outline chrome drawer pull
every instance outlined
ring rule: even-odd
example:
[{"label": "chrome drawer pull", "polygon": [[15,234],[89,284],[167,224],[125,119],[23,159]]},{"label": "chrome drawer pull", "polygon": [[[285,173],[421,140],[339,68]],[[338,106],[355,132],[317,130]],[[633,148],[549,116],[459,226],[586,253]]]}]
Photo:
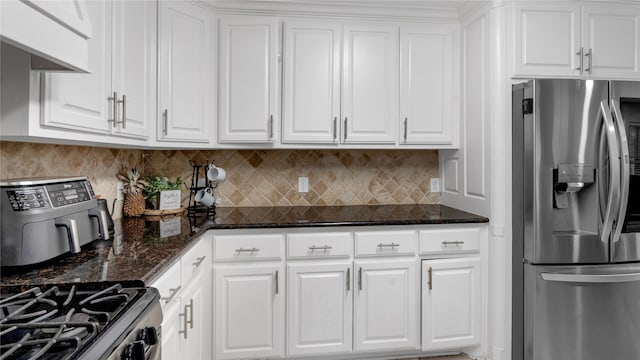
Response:
[{"label": "chrome drawer pull", "polygon": [[445,246],[450,245],[459,245],[464,244],[464,241],[443,241],[442,244],[443,245]]},{"label": "chrome drawer pull", "polygon": [[245,252],[257,252],[260,250],[257,248],[253,248],[247,249],[243,248],[240,248],[235,250],[238,254]]},{"label": "chrome drawer pull", "polygon": [[323,246],[319,246],[313,245],[309,247],[309,250],[313,251],[316,250],[322,250],[326,251],[327,250],[332,249],[332,246],[325,245]]},{"label": "chrome drawer pull", "polygon": [[190,299],[190,303],[187,305],[185,305],[185,314],[186,312],[186,308],[189,307],[189,310],[190,320],[186,320],[185,323],[185,327],[186,329],[186,324],[189,324],[189,328],[193,328],[193,307],[194,309],[193,303],[193,299]]},{"label": "chrome drawer pull", "polygon": [[197,261],[192,263],[193,267],[199,267],[202,263],[205,260],[206,256],[204,256],[196,258]]},{"label": "chrome drawer pull", "polygon": [[170,295],[167,297],[163,297],[160,299],[166,302],[164,303],[169,303],[175,296],[181,288],[181,286],[176,287],[178,288],[171,288],[169,289]]},{"label": "chrome drawer pull", "polygon": [[380,249],[381,249],[385,247],[391,247],[393,250],[395,247],[399,247],[400,245],[396,243],[386,244],[380,243],[376,246]]}]

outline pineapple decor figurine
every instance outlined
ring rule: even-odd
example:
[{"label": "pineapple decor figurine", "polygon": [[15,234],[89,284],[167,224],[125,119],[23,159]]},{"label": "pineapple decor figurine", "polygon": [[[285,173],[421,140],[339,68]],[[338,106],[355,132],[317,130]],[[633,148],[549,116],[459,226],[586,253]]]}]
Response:
[{"label": "pineapple decor figurine", "polygon": [[143,189],[147,186],[147,182],[141,178],[141,173],[134,167],[132,168],[123,170],[122,173],[118,174],[117,176],[119,180],[123,181],[124,185],[125,200],[123,206],[123,214],[126,216],[138,216],[142,215],[145,209],[145,202],[143,194]]}]

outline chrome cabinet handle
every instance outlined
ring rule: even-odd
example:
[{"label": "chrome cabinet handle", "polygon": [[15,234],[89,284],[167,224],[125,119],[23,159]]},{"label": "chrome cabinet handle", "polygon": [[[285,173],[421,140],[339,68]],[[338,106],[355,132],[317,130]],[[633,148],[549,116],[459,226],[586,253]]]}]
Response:
[{"label": "chrome cabinet handle", "polygon": [[433,285],[432,278],[432,267],[429,267],[428,272],[428,289],[431,290],[432,290],[432,283]]},{"label": "chrome cabinet handle", "polygon": [[325,245],[323,246],[319,246],[313,245],[308,248],[308,249],[312,251],[317,250],[322,250],[326,251],[327,250],[332,249],[332,246]]},{"label": "chrome cabinet handle", "polygon": [[182,313],[178,314],[178,316],[183,318],[184,319],[183,322],[184,330],[179,330],[178,332],[179,334],[183,334],[183,338],[186,339],[187,339],[188,333],[187,335],[188,330],[187,315],[186,305],[185,308],[184,313]]},{"label": "chrome cabinet handle", "polygon": [[[190,320],[185,321],[185,327],[186,329],[186,324],[189,324],[189,328],[193,328],[194,317],[193,316],[193,307],[194,309],[193,303],[193,299],[190,299],[190,303],[187,305],[185,305],[185,314],[187,306],[189,309]],[[186,336],[185,337],[186,339]]]},{"label": "chrome cabinet handle", "polygon": [[579,66],[576,68],[574,69],[580,71],[581,74],[583,71],[583,48],[581,47],[579,51],[575,54],[578,56],[579,56]]},{"label": "chrome cabinet handle", "polygon": [[163,112],[162,116],[163,118],[163,135],[165,135],[166,136],[168,132],[168,109],[165,109]]},{"label": "chrome cabinet handle", "polygon": [[347,126],[348,122],[348,118],[346,116],[344,119],[344,130],[343,128],[344,135],[344,139],[346,142],[347,138],[347,134],[348,130]]},{"label": "chrome cabinet handle", "polygon": [[380,250],[385,247],[391,247],[393,249],[400,246],[399,244],[395,243],[392,242],[391,244],[387,244],[379,243],[377,246]]},{"label": "chrome cabinet handle", "polygon": [[275,272],[275,294],[278,294],[279,292],[279,274],[277,269]]},{"label": "chrome cabinet handle", "polygon": [[272,113],[269,117],[269,128],[270,126],[269,134],[269,138],[272,139],[273,139],[274,135],[273,122],[273,116]]},{"label": "chrome cabinet handle", "polygon": [[254,247],[254,248],[247,249],[243,248],[236,249],[235,252],[239,253],[246,252],[258,252],[259,250],[259,249]]},{"label": "chrome cabinet handle", "polygon": [[118,124],[122,124],[122,128],[125,129],[126,129],[126,95],[123,94],[122,96],[122,100],[119,100],[115,101],[119,104],[122,104],[122,116],[120,121],[116,121],[115,123]]},{"label": "chrome cabinet handle", "polygon": [[204,260],[205,260],[206,256],[204,256],[196,258],[197,261],[192,263],[193,267],[197,267],[196,268],[200,266]]},{"label": "chrome cabinet handle", "polygon": [[108,97],[108,101],[112,101],[112,105],[113,119],[109,119],[108,122],[112,122],[114,127],[115,127],[118,122],[117,119],[117,107],[118,105],[117,92],[113,92],[113,95],[110,97]]},{"label": "chrome cabinet handle", "polygon": [[350,291],[351,285],[350,276],[350,268],[351,270],[350,266],[347,270],[346,279],[346,285],[347,291]]},{"label": "chrome cabinet handle", "polygon": [[464,241],[442,241],[442,244],[446,246],[447,245],[459,245],[464,244]]},{"label": "chrome cabinet handle", "polygon": [[359,290],[362,290],[362,269],[360,266],[358,273],[358,284]]},{"label": "chrome cabinet handle", "polygon": [[337,139],[337,117],[334,117],[333,122],[333,141],[335,142]]},{"label": "chrome cabinet handle", "polygon": [[160,299],[166,302],[164,303],[169,303],[175,296],[181,288],[180,284],[177,288],[171,288],[169,289],[170,295],[167,297],[163,297]]},{"label": "chrome cabinet handle", "polygon": [[406,144],[407,140],[408,123],[408,118],[406,117],[405,116],[404,123],[404,141]]},{"label": "chrome cabinet handle", "polygon": [[584,71],[589,72],[587,73],[592,74],[592,49],[589,49],[584,55],[586,58],[587,56],[589,60],[588,62],[588,66]]}]

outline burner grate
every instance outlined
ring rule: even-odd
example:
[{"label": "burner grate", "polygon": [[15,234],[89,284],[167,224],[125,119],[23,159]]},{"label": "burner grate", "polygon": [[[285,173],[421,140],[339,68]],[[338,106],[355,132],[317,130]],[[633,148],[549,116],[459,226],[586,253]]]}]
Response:
[{"label": "burner grate", "polygon": [[27,359],[72,359],[81,352],[85,345],[89,343],[130,304],[141,294],[137,288],[124,288],[119,283],[103,289],[83,289],[80,283],[65,290],[58,286],[53,286],[43,291],[39,286],[13,295],[0,294],[0,360]]}]

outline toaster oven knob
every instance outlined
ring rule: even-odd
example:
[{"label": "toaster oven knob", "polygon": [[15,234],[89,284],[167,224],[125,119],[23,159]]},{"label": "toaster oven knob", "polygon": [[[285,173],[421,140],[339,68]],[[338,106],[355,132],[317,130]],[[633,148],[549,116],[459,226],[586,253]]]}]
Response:
[{"label": "toaster oven knob", "polygon": [[145,343],[141,340],[137,340],[130,344],[126,347],[122,356],[122,360],[145,360]]},{"label": "toaster oven knob", "polygon": [[152,327],[146,327],[141,330],[140,339],[144,341],[147,345],[153,345],[157,344],[158,340],[157,332],[156,328]]}]

